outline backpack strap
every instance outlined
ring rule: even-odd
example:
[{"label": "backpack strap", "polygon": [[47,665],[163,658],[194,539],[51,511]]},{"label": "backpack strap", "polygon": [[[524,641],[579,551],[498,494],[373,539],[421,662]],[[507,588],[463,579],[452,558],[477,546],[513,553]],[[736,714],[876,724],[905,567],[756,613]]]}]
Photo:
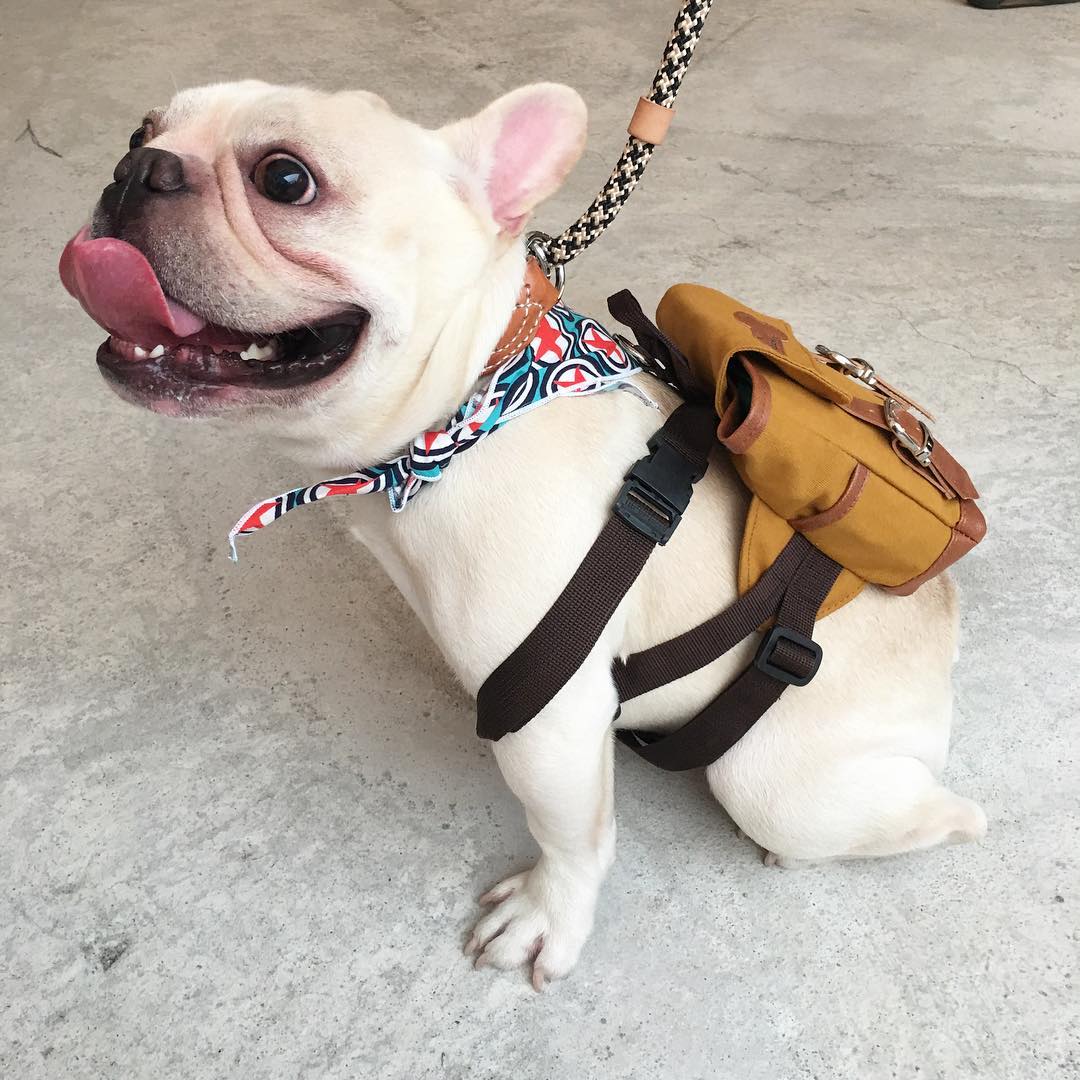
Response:
[{"label": "backpack strap", "polygon": [[653,375],[674,388],[686,399],[711,400],[712,393],[705,394],[696,382],[688,359],[671,340],[645,314],[640,304],[629,290],[624,289],[609,297],[607,303],[610,314],[617,320],[632,330],[643,353],[644,366]]},{"label": "backpack strap", "polygon": [[723,655],[772,619],[776,614],[783,599],[811,545],[801,534],[796,534],[752,587],[730,606],[707,621],[678,636],[616,662],[613,671],[620,702],[625,702],[692,673]]},{"label": "backpack strap", "polygon": [[[562,593],[526,639],[491,674],[480,689],[477,702],[477,735],[493,741],[520,730],[556,696],[586,659],[655,547],[666,543],[678,525],[692,495],[693,486],[705,473],[714,436],[715,415],[710,407],[685,404],[676,409],[648,443],[650,454],[638,461],[628,473],[608,521]],[[823,651],[811,638],[816,616],[842,568],[796,532],[778,557],[751,589],[724,611],[690,631],[613,664],[613,675],[621,703],[702,668],[775,617],[751,665],[700,713],[676,731],[665,734],[620,730],[617,737],[651,763],[671,772],[707,766],[728,751],[779,698],[789,685],[806,685],[817,672]]]},{"label": "backpack strap", "polygon": [[561,595],[525,640],[493,672],[479,690],[477,702],[477,735],[494,740],[521,729],[553,699],[586,659],[626,593],[640,573],[655,546],[665,544],[678,525],[692,494],[692,486],[706,473],[709,453],[715,442],[715,416],[711,407],[682,404],[648,442],[649,454],[633,465],[617,498],[611,516]]},{"label": "backpack strap", "polygon": [[753,633],[769,617],[775,614],[775,624],[766,634],[751,665],[701,712],[676,731],[661,735],[622,729],[617,738],[651,763],[670,772],[708,766],[728,751],[781,696],[789,685],[804,686],[816,675],[823,650],[811,638],[816,615],[843,567],[815,548],[806,538],[796,533],[757,583],[733,605],[709,621],[669,641],[629,657],[624,664],[616,664],[614,673],[621,703],[704,666]]}]

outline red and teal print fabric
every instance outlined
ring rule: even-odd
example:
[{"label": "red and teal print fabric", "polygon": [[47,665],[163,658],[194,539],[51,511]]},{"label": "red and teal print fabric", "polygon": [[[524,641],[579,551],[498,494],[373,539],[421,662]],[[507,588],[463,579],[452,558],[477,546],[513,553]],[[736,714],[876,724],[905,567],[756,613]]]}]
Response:
[{"label": "red and teal print fabric", "polygon": [[597,321],[557,304],[542,319],[532,340],[522,354],[505,362],[491,377],[442,427],[418,434],[404,454],[388,462],[362,468],[308,487],[296,488],[253,506],[228,533],[232,560],[237,561],[236,538],[261,530],[294,509],[332,496],[386,492],[393,512],[400,512],[426,484],[438,481],[454,458],[511,420],[556,397],[586,395],[615,388],[642,368]]}]

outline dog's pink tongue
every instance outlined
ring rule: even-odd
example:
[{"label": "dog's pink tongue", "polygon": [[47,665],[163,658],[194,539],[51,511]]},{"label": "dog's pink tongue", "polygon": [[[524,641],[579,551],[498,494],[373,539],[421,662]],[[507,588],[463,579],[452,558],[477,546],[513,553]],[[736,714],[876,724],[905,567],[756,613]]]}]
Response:
[{"label": "dog's pink tongue", "polygon": [[100,326],[123,340],[144,345],[174,344],[175,340],[192,336],[206,327],[207,321],[165,296],[150,263],[134,246],[115,238],[89,239],[89,229],[84,228],[68,242],[61,256],[59,267],[60,277],[65,287]]}]

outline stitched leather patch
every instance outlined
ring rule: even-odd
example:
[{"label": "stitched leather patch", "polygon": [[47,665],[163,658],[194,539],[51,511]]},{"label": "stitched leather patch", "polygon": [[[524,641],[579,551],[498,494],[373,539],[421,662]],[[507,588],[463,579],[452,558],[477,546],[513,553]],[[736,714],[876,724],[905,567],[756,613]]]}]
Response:
[{"label": "stitched leather patch", "polygon": [[543,317],[558,300],[557,290],[540,268],[535,259],[530,257],[527,261],[524,281],[506,328],[484,368],[483,375],[492,374],[504,361],[521,352],[529,345]]},{"label": "stitched leather patch", "polygon": [[745,311],[737,311],[733,317],[747,326],[756,339],[769,348],[786,356],[784,345],[787,335],[776,327]]}]

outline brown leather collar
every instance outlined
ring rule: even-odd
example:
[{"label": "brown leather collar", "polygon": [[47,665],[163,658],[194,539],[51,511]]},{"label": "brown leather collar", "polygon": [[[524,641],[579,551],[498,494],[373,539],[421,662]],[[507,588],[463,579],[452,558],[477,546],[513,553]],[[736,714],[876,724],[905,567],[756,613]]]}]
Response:
[{"label": "brown leather collar", "polygon": [[559,299],[558,291],[543,272],[535,258],[529,257],[526,263],[525,277],[507,326],[483,370],[483,375],[491,374],[508,359],[522,352],[530,344],[543,317]]}]

